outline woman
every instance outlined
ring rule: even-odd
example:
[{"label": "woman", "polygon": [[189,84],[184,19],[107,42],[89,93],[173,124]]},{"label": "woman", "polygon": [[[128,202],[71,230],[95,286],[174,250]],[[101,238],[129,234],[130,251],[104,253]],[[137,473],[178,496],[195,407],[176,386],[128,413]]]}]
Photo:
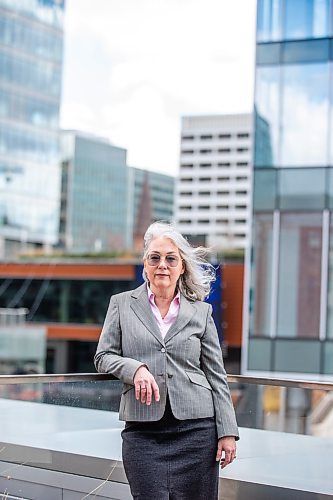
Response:
[{"label": "woman", "polygon": [[126,421],[123,437],[123,463],[134,500],[216,500],[218,496],[218,462],[222,468],[234,461],[236,450],[235,441],[238,437],[237,425],[228,387],[217,332],[211,315],[212,307],[203,301],[209,293],[214,276],[214,268],[203,260],[205,249],[191,247],[184,237],[169,224],[157,222],[149,227],[144,238],[144,274],[145,284],[134,290],[112,296],[95,357],[95,365],[98,372],[111,373],[124,382],[119,414],[120,419]]}]

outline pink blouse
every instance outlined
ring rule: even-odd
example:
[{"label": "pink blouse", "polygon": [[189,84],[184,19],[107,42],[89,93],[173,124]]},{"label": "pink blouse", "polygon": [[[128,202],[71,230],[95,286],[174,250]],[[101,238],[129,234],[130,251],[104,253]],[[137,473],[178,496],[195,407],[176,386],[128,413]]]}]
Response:
[{"label": "pink blouse", "polygon": [[170,305],[168,312],[164,318],[161,317],[161,314],[155,302],[155,296],[147,284],[147,289],[149,302],[152,312],[156,320],[163,339],[165,338],[166,334],[172,325],[175,321],[178,315],[180,307],[180,292],[177,293]]}]

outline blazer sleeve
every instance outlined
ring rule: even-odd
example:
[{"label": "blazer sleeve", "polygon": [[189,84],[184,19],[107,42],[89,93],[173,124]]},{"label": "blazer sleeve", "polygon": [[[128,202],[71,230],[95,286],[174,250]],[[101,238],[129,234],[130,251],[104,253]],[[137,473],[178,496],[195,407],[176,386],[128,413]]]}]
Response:
[{"label": "blazer sleeve", "polygon": [[138,368],[145,365],[141,362],[131,358],[122,357],[122,333],[120,323],[119,307],[116,296],[112,296],[110,302],[104,323],[94,359],[94,363],[97,371],[103,373],[110,373],[125,383],[133,385],[133,378]]},{"label": "blazer sleeve", "polygon": [[238,440],[239,436],[237,424],[233,405],[227,381],[227,375],[224,366],[221,349],[215,324],[212,315],[212,306],[209,304],[206,327],[204,334],[201,340],[201,365],[206,377],[212,388],[218,437],[233,436]]}]

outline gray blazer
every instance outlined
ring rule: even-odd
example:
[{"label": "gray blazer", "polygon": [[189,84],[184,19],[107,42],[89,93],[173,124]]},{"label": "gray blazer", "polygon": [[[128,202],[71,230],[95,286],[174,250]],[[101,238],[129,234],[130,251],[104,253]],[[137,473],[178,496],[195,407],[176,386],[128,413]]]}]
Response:
[{"label": "gray blazer", "polygon": [[[238,438],[238,430],[229,390],[216,328],[211,315],[212,309],[211,305],[200,301],[191,302],[181,295],[179,315],[163,340],[149,304],[145,283],[135,290],[112,296],[110,302],[94,360],[98,372],[113,374],[124,383],[119,412],[119,420],[134,421],[155,421],[162,418],[168,393],[172,410],[175,417],[181,420],[215,416],[219,438],[231,435]],[[145,363],[154,377],[160,389],[160,402],[153,401],[149,407],[136,400],[133,381],[136,370]]]}]

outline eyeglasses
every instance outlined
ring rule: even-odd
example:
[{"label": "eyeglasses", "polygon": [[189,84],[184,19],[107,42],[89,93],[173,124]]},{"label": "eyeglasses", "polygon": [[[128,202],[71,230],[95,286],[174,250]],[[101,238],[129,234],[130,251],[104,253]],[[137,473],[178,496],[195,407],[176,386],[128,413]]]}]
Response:
[{"label": "eyeglasses", "polygon": [[[165,262],[168,267],[176,267],[178,264],[180,259],[178,256],[172,255],[168,255],[164,257]],[[156,254],[151,254],[153,255],[148,255],[147,260],[148,265],[152,266],[156,266],[160,264],[162,258],[160,255]]]}]

